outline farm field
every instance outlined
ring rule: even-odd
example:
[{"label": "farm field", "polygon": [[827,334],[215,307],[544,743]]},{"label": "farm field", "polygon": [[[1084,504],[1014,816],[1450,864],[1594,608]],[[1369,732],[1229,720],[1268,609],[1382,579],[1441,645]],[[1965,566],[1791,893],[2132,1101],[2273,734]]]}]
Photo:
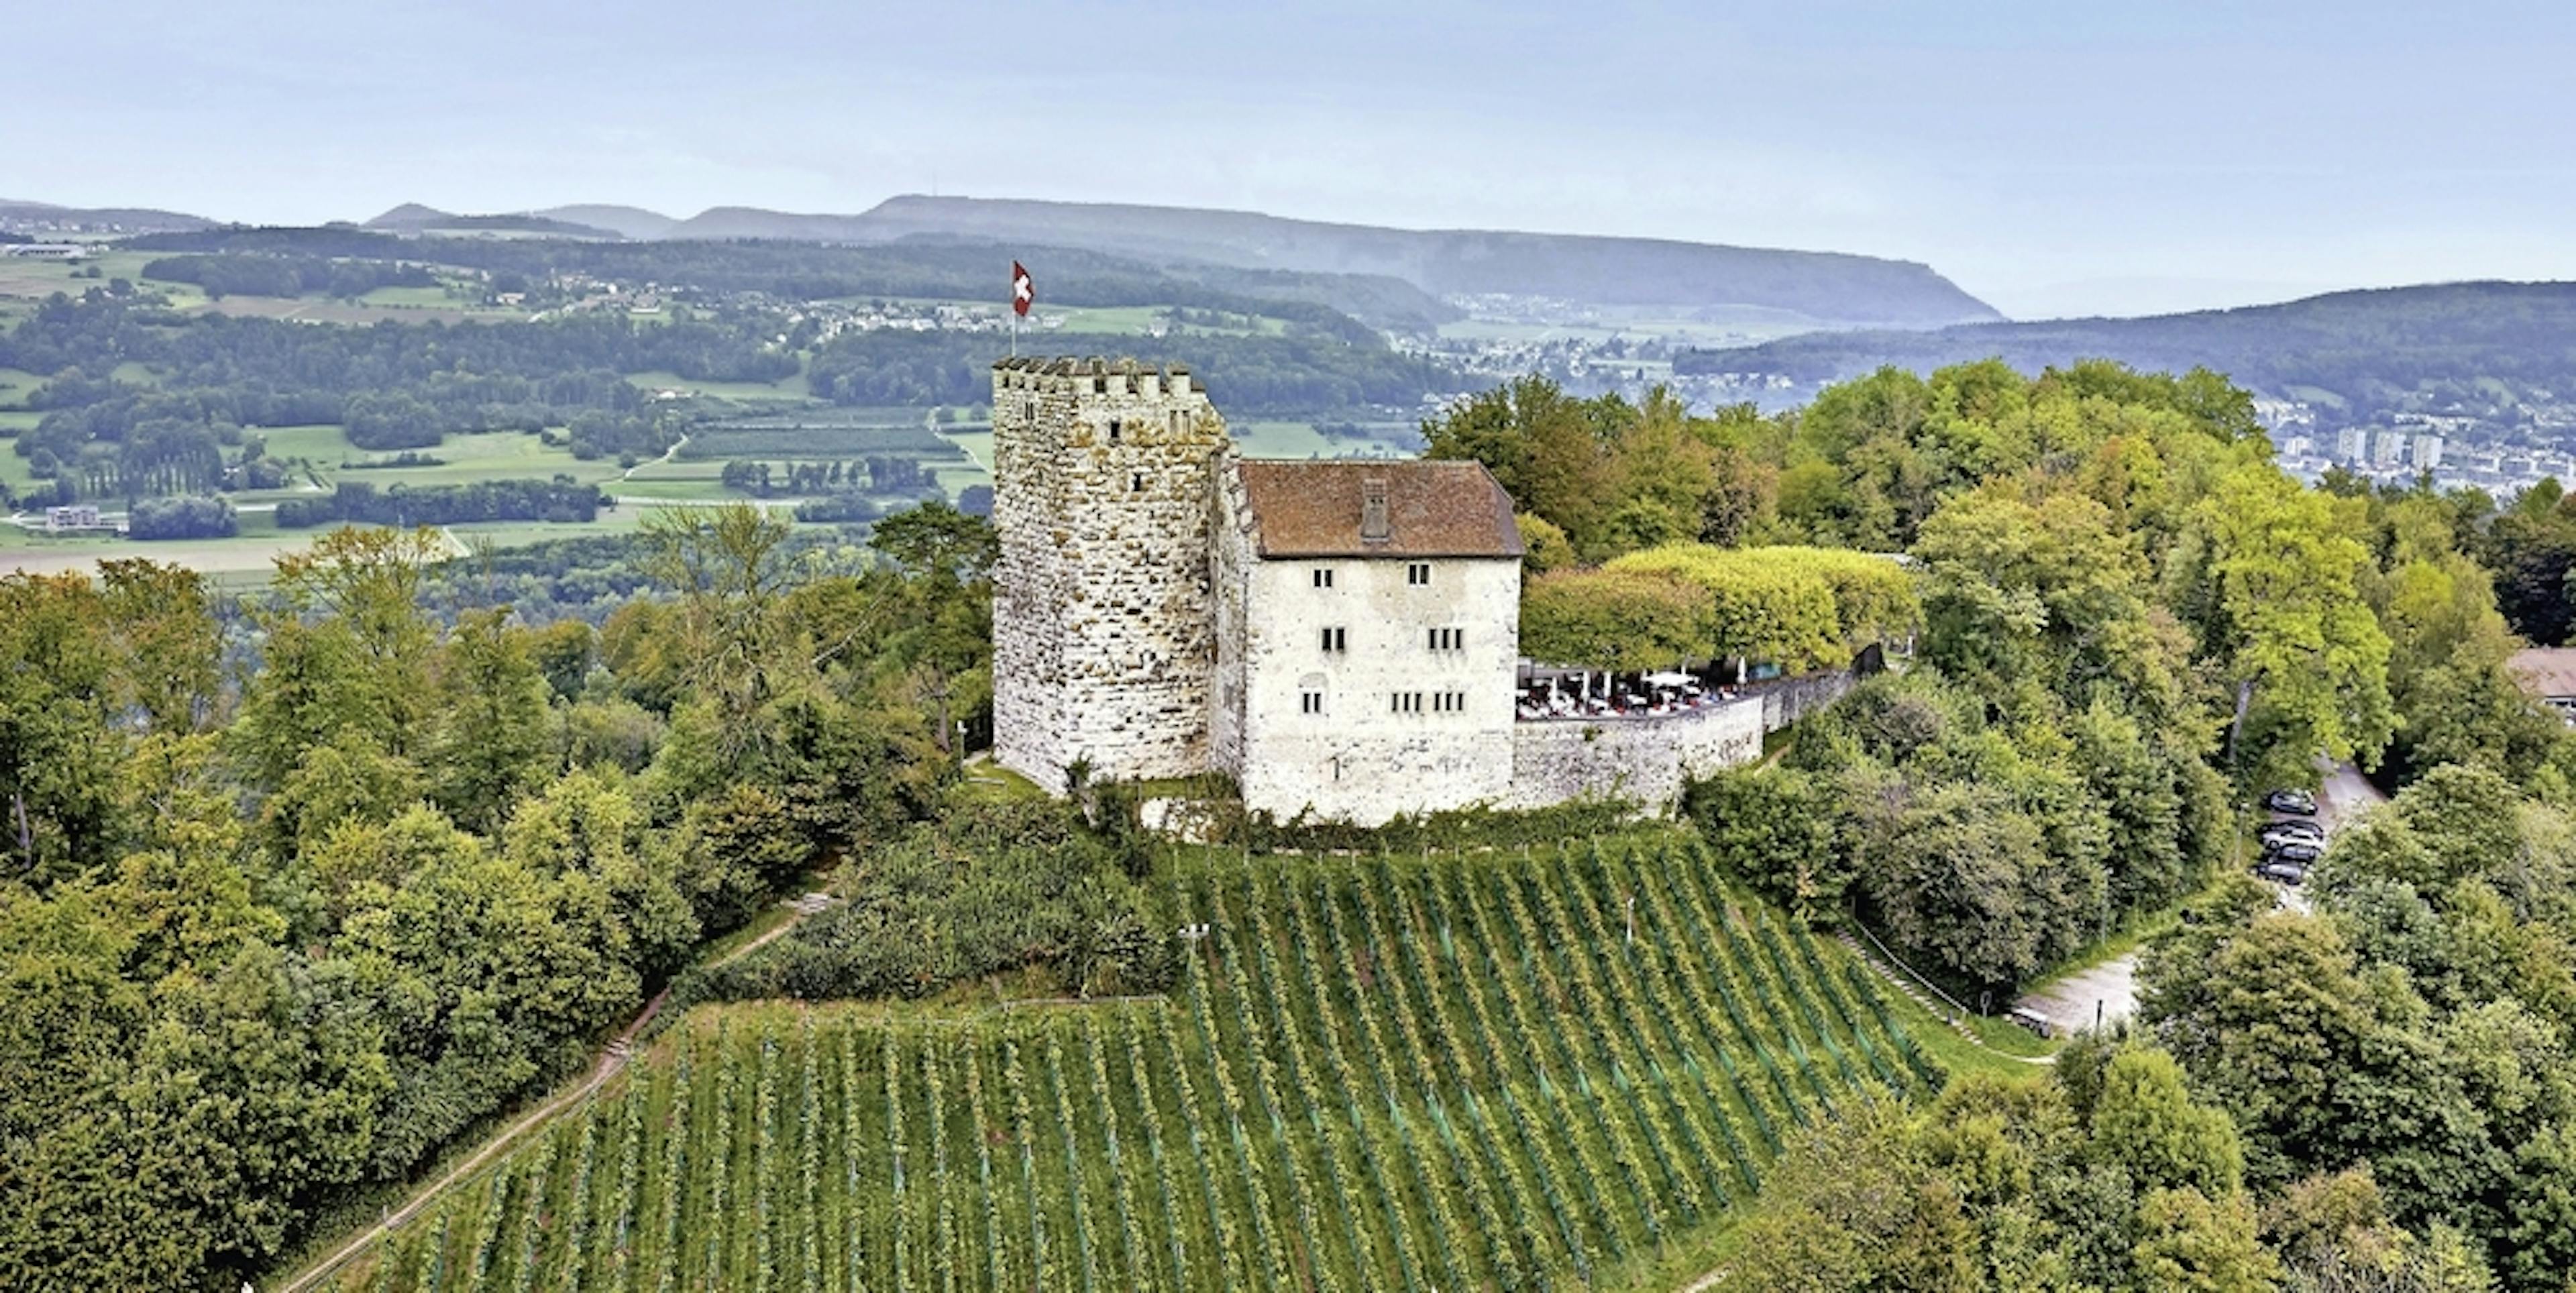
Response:
[{"label": "farm field", "polygon": [[1918,1090],[1936,1076],[1886,995],[1848,957],[1720,888],[1695,844],[1652,840],[1483,858],[1202,860],[1175,885],[1178,909],[1208,926],[1169,999],[987,1010],[926,1006],[761,1004],[695,1011],[589,1105],[536,1134],[335,1276],[341,1289],[439,1290],[490,1287],[1004,1289],[1410,1289],[1666,1286],[1704,1266],[1789,1131],[1877,1087]]},{"label": "farm field", "polygon": [[809,460],[877,455],[933,461],[958,457],[957,447],[926,426],[919,411],[896,416],[892,423],[866,420],[834,410],[818,410],[809,414],[791,414],[715,422],[692,428],[680,457],[691,460]]},{"label": "farm field", "polygon": [[[1324,436],[1312,423],[1292,421],[1251,421],[1231,424],[1228,429],[1244,456],[1258,458],[1340,458],[1370,456],[1415,457],[1410,449],[1399,449],[1381,439],[1340,439]],[[1410,427],[1391,426],[1367,428],[1380,434],[1409,433]]]},{"label": "farm field", "polygon": [[106,538],[45,539],[0,529],[0,574],[16,571],[32,574],[91,573],[101,558],[138,558],[181,565],[211,575],[267,574],[275,556],[304,548],[319,531],[278,531],[271,527],[253,530],[245,516],[245,533],[226,538],[145,542]]}]

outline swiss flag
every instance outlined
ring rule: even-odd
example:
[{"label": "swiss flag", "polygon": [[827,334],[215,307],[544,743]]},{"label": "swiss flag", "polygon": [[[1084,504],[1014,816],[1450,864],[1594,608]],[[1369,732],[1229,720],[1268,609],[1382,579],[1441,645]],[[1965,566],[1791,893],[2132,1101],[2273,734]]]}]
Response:
[{"label": "swiss flag", "polygon": [[1012,307],[1017,315],[1025,316],[1030,312],[1034,299],[1033,281],[1026,269],[1015,260],[1012,266]]}]

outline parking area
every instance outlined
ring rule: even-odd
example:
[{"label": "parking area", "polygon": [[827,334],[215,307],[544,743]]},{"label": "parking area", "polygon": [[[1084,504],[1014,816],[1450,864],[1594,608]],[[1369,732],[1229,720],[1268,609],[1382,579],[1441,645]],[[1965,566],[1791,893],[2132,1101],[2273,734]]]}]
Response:
[{"label": "parking area", "polygon": [[[2126,1019],[2136,1010],[2135,952],[2062,977],[2020,998],[2015,1005],[2046,1018],[2053,1032],[2062,1034]],[[2386,800],[2350,762],[2325,767],[2320,790],[2315,794],[2313,814],[2266,811],[2269,821],[2314,821],[2324,841],[2360,813]],[[2311,909],[2304,887],[2267,879],[2283,908],[2304,914]]]}]

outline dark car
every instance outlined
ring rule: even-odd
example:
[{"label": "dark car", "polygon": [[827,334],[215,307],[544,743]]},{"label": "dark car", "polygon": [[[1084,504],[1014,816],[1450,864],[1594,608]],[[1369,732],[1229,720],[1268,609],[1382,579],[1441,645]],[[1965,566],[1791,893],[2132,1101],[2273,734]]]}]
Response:
[{"label": "dark car", "polygon": [[2317,845],[2293,842],[2266,846],[2264,858],[2265,863],[2285,862],[2304,867],[2315,863],[2321,856],[2322,851]]},{"label": "dark car", "polygon": [[2317,804],[2312,795],[2302,790],[2285,788],[2270,792],[2263,799],[2263,806],[2272,811],[2303,816],[2314,816],[2317,811]]},{"label": "dark car", "polygon": [[2275,858],[2264,862],[2256,868],[2256,875],[2293,887],[2302,885],[2307,874],[2307,867],[2287,860]]},{"label": "dark car", "polygon": [[2262,828],[2261,839],[2266,846],[2287,842],[2300,842],[2322,846],[2326,838],[2325,830],[2315,822],[2304,820],[2283,820],[2269,823]]}]

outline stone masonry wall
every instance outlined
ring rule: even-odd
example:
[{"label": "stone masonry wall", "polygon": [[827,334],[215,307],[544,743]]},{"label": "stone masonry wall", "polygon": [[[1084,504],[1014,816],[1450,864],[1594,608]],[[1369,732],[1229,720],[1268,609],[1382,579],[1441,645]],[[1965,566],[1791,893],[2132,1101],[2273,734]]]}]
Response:
[{"label": "stone masonry wall", "polygon": [[1512,778],[1507,807],[1536,808],[1587,795],[1627,798],[1655,808],[1676,804],[1687,781],[1727,767],[1753,763],[1761,759],[1763,738],[1832,703],[1850,690],[1854,676],[1848,671],[1828,671],[1765,683],[1730,702],[1661,717],[1521,722],[1514,728]]},{"label": "stone masonry wall", "polygon": [[1661,809],[1677,802],[1687,779],[1759,760],[1765,728],[1763,699],[1747,698],[1663,717],[1519,722],[1513,731],[1512,772],[1508,808],[1537,808],[1584,796],[1623,798]]},{"label": "stone masonry wall", "polygon": [[994,522],[1001,547],[995,590],[995,740],[997,761],[1051,790],[1061,790],[1067,766],[1088,757],[1098,778],[1123,780],[1191,775],[1210,768],[1209,727],[1214,650],[1209,581],[1209,500],[1215,463],[1226,441],[1222,419],[1184,368],[1163,370],[1097,360],[1029,359],[999,363],[994,370]]}]

